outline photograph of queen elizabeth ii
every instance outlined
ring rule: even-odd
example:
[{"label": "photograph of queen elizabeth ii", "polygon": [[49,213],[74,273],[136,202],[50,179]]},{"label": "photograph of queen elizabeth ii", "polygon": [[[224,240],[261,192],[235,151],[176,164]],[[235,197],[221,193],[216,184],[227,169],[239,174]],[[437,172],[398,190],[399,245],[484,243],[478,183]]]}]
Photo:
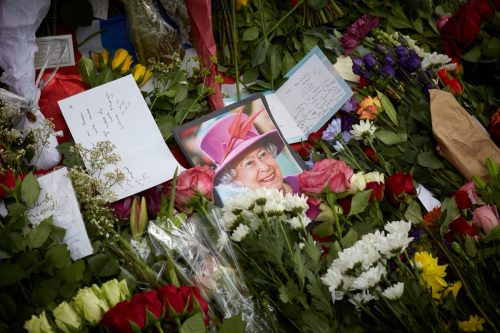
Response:
[{"label": "photograph of queen elizabeth ii", "polygon": [[185,155],[192,165],[203,164],[208,164],[215,170],[214,183],[214,188],[218,203],[222,205],[229,198],[250,189],[255,189],[263,187],[277,189],[285,193],[298,193],[298,174],[304,170],[303,162],[290,150],[276,126],[269,112],[268,106],[264,98],[260,95],[249,98],[177,128],[173,130],[174,135]]}]

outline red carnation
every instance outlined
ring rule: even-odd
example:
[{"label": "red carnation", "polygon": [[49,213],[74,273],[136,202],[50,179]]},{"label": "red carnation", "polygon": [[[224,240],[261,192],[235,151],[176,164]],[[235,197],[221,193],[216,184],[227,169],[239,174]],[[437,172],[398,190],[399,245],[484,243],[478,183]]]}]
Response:
[{"label": "red carnation", "polygon": [[468,194],[464,191],[460,190],[456,192],[455,193],[454,195],[457,206],[460,209],[466,209],[470,207],[471,207],[472,203],[468,196]]},{"label": "red carnation", "polygon": [[372,192],[370,196],[370,202],[375,201],[373,200],[380,201],[381,201],[383,196],[384,188],[384,184],[382,183],[372,181],[367,183],[366,186],[365,190],[372,189]]},{"label": "red carnation", "polygon": [[129,333],[134,333],[129,323],[134,323],[141,329],[145,328],[146,312],[145,308],[143,305],[125,300],[117,304],[107,312],[104,315],[100,323],[107,328],[110,332]]},{"label": "red carnation", "polygon": [[12,170],[9,169],[5,171],[5,173],[0,178],[0,184],[3,186],[0,186],[0,198],[5,196],[6,192],[4,186],[8,188],[9,189],[14,189],[16,185],[16,181],[15,176]]},{"label": "red carnation", "polygon": [[460,235],[462,237],[468,236],[472,237],[476,236],[477,232],[477,227],[475,224],[467,222],[466,218],[461,216],[450,223],[449,230],[444,236],[444,237],[449,243],[453,242],[456,234]]},{"label": "red carnation", "polygon": [[389,177],[386,181],[385,188],[385,193],[389,201],[393,206],[397,206],[400,200],[406,195],[416,195],[416,190],[413,184],[413,180],[411,175],[405,173],[397,172]]}]

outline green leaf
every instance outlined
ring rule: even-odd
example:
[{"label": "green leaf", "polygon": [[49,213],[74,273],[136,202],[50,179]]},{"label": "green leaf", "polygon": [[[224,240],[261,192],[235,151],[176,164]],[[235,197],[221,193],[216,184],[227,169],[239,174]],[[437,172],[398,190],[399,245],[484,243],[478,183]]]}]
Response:
[{"label": "green leaf", "polygon": [[418,33],[422,34],[423,32],[423,20],[422,22],[421,18],[417,17],[413,22],[413,26]]},{"label": "green leaf", "polygon": [[46,241],[49,237],[51,232],[52,217],[44,220],[35,228],[28,232],[27,236],[28,242],[28,246],[33,249],[41,247]]},{"label": "green leaf", "polygon": [[14,202],[16,203],[7,204],[6,207],[9,216],[14,216],[12,217],[19,216],[24,216],[24,213],[25,215],[27,208],[25,204],[19,203]]},{"label": "green leaf", "polygon": [[481,59],[481,45],[476,45],[465,53],[462,57],[464,59],[471,62],[476,62]]},{"label": "green leaf", "polygon": [[352,198],[351,207],[350,211],[348,215],[349,216],[360,213],[360,212],[364,211],[367,206],[368,206],[369,200],[372,191],[371,189],[369,190],[363,191],[355,194]]},{"label": "green leaf", "polygon": [[252,68],[247,69],[243,75],[242,83],[249,84],[254,82],[257,80],[259,73],[258,71]]},{"label": "green leaf", "polygon": [[96,83],[97,69],[95,63],[89,58],[85,56],[79,60],[77,68],[80,75],[84,84],[92,88],[95,87]]},{"label": "green leaf", "polygon": [[414,200],[408,206],[404,214],[404,218],[405,217],[407,221],[410,221],[414,223],[422,222],[422,217],[421,208],[418,202]]},{"label": "green leaf", "polygon": [[465,235],[465,251],[469,257],[473,258],[477,256],[477,249],[475,245],[475,240],[474,242],[473,238],[468,235]]},{"label": "green leaf", "polygon": [[342,237],[341,243],[344,249],[352,246],[358,239],[358,234],[355,230],[351,228],[343,238]]},{"label": "green leaf", "polygon": [[499,39],[495,37],[491,37],[487,42],[483,44],[482,50],[485,57],[489,59],[496,59],[500,57],[500,39]]},{"label": "green leaf", "polygon": [[1,249],[0,250],[0,260],[8,259],[12,257],[9,253]]},{"label": "green leaf", "polygon": [[269,63],[270,71],[272,75],[270,80],[274,80],[279,77],[280,73],[281,73],[282,61],[283,55],[281,51],[281,47],[277,45],[273,45],[270,47],[269,58]]},{"label": "green leaf", "polygon": [[251,26],[250,28],[246,29],[243,33],[241,40],[242,41],[252,41],[258,38],[259,35],[259,31],[257,27],[255,26]]},{"label": "green leaf", "polygon": [[25,238],[20,234],[16,232],[13,232],[9,234],[9,238],[11,242],[12,246],[11,251],[16,252],[24,251],[24,250],[27,245],[27,239]]},{"label": "green leaf", "polygon": [[83,279],[83,275],[85,268],[85,264],[83,260],[77,260],[63,270],[61,276],[66,283],[75,283],[80,281]]},{"label": "green leaf", "polygon": [[60,144],[56,147],[59,152],[64,155],[64,158],[63,163],[65,166],[72,167],[79,167],[77,166],[83,167],[84,165],[83,161],[80,155],[73,149],[72,148],[75,144],[72,142],[66,142],[61,144]]},{"label": "green leaf", "polygon": [[385,130],[380,130],[375,133],[375,136],[385,144],[389,146],[391,145],[395,145],[406,141],[407,139],[407,134],[405,133],[395,133],[391,131]]},{"label": "green leaf", "polygon": [[443,163],[436,157],[434,153],[430,152],[423,152],[418,155],[418,156],[417,160],[419,165],[423,167],[434,169],[440,169],[445,167]]},{"label": "green leaf", "polygon": [[120,268],[117,262],[114,258],[102,253],[100,253],[90,257],[87,261],[89,266],[89,267],[94,274],[98,277],[107,277],[115,275],[119,273]]},{"label": "green leaf", "polygon": [[56,268],[62,268],[67,266],[71,262],[69,253],[67,247],[67,245],[63,244],[55,244],[49,248],[45,254],[45,259],[48,264],[52,264]]},{"label": "green leaf", "polygon": [[245,333],[245,326],[243,322],[241,317],[241,313],[238,314],[233,316],[229,318],[224,320],[218,331],[218,333]]},{"label": "green leaf", "polygon": [[21,196],[24,202],[27,206],[30,206],[36,202],[39,196],[40,191],[40,187],[38,182],[32,173],[30,172],[24,179],[21,185]]},{"label": "green leaf", "polygon": [[258,43],[254,53],[252,54],[252,58],[251,63],[252,67],[257,67],[257,66],[262,64],[265,62],[268,51],[269,48],[271,44],[268,40],[263,40]]},{"label": "green leaf", "polygon": [[305,270],[306,272],[305,263],[305,259],[298,244],[296,244],[292,258],[293,266],[295,272],[298,278],[300,285],[303,286],[305,282]]},{"label": "green leaf", "polygon": [[304,34],[303,37],[303,41],[304,51],[307,52],[308,52],[315,47],[318,43],[318,38],[314,36]]},{"label": "green leaf", "polygon": [[57,278],[51,278],[42,281],[35,286],[32,293],[32,298],[33,302],[39,306],[45,307],[50,303],[55,300],[59,292],[60,286],[60,280]]},{"label": "green leaf", "polygon": [[292,69],[296,62],[295,60],[290,53],[286,50],[284,50],[283,53],[282,69],[281,70],[282,75],[285,75]]},{"label": "green leaf", "polygon": [[9,264],[0,264],[0,287],[2,287],[10,285],[19,281],[25,277],[25,271],[22,269],[17,265]]},{"label": "green leaf", "polygon": [[187,319],[182,325],[180,331],[180,333],[204,333],[206,332],[206,328],[204,323],[203,314],[199,312]]},{"label": "green leaf", "polygon": [[336,232],[335,231],[332,225],[328,222],[324,222],[320,224],[313,229],[313,233],[321,237],[324,237],[332,235]]},{"label": "green leaf", "polygon": [[176,94],[174,99],[174,103],[178,103],[182,101],[187,97],[188,91],[188,85],[186,84],[179,84],[177,94]]},{"label": "green leaf", "polygon": [[97,86],[110,82],[114,80],[112,69],[106,66],[102,72],[97,76],[95,84]]},{"label": "green leaf", "polygon": [[175,126],[176,128],[176,123],[174,117],[170,115],[166,114],[167,115],[162,115],[156,119],[156,123],[159,128],[162,135],[164,139],[165,140],[170,137],[172,133],[171,131]]},{"label": "green leaf", "polygon": [[399,125],[397,117],[397,113],[392,103],[388,97],[384,94],[381,92],[377,90],[377,95],[381,103],[381,105],[383,109],[387,114],[392,122],[397,126]]}]

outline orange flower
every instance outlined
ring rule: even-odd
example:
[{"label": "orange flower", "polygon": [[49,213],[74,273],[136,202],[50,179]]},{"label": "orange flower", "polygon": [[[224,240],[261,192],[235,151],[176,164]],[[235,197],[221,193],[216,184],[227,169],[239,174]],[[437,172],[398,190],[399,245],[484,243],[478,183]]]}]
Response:
[{"label": "orange flower", "polygon": [[239,10],[243,7],[247,6],[247,5],[249,1],[250,0],[237,0],[236,2],[236,6],[237,10]]},{"label": "orange flower", "polygon": [[441,208],[440,206],[434,208],[423,216],[423,220],[425,225],[431,227],[432,227],[437,220],[441,217]]},{"label": "orange flower", "polygon": [[379,108],[381,108],[381,105],[380,101],[378,97],[372,98],[371,96],[367,96],[360,102],[358,108],[356,112],[360,119],[364,120],[369,119],[369,120],[373,120],[376,118],[379,111]]}]

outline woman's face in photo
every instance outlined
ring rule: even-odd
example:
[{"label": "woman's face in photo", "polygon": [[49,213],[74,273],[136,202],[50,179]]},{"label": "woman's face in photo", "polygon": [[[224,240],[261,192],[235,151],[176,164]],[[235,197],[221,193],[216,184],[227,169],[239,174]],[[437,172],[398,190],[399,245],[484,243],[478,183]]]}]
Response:
[{"label": "woman's face in photo", "polygon": [[234,180],[244,186],[252,189],[256,189],[262,187],[281,189],[283,185],[283,177],[281,169],[274,157],[272,153],[265,148],[261,146],[250,150],[237,163],[235,169],[236,172]]}]

